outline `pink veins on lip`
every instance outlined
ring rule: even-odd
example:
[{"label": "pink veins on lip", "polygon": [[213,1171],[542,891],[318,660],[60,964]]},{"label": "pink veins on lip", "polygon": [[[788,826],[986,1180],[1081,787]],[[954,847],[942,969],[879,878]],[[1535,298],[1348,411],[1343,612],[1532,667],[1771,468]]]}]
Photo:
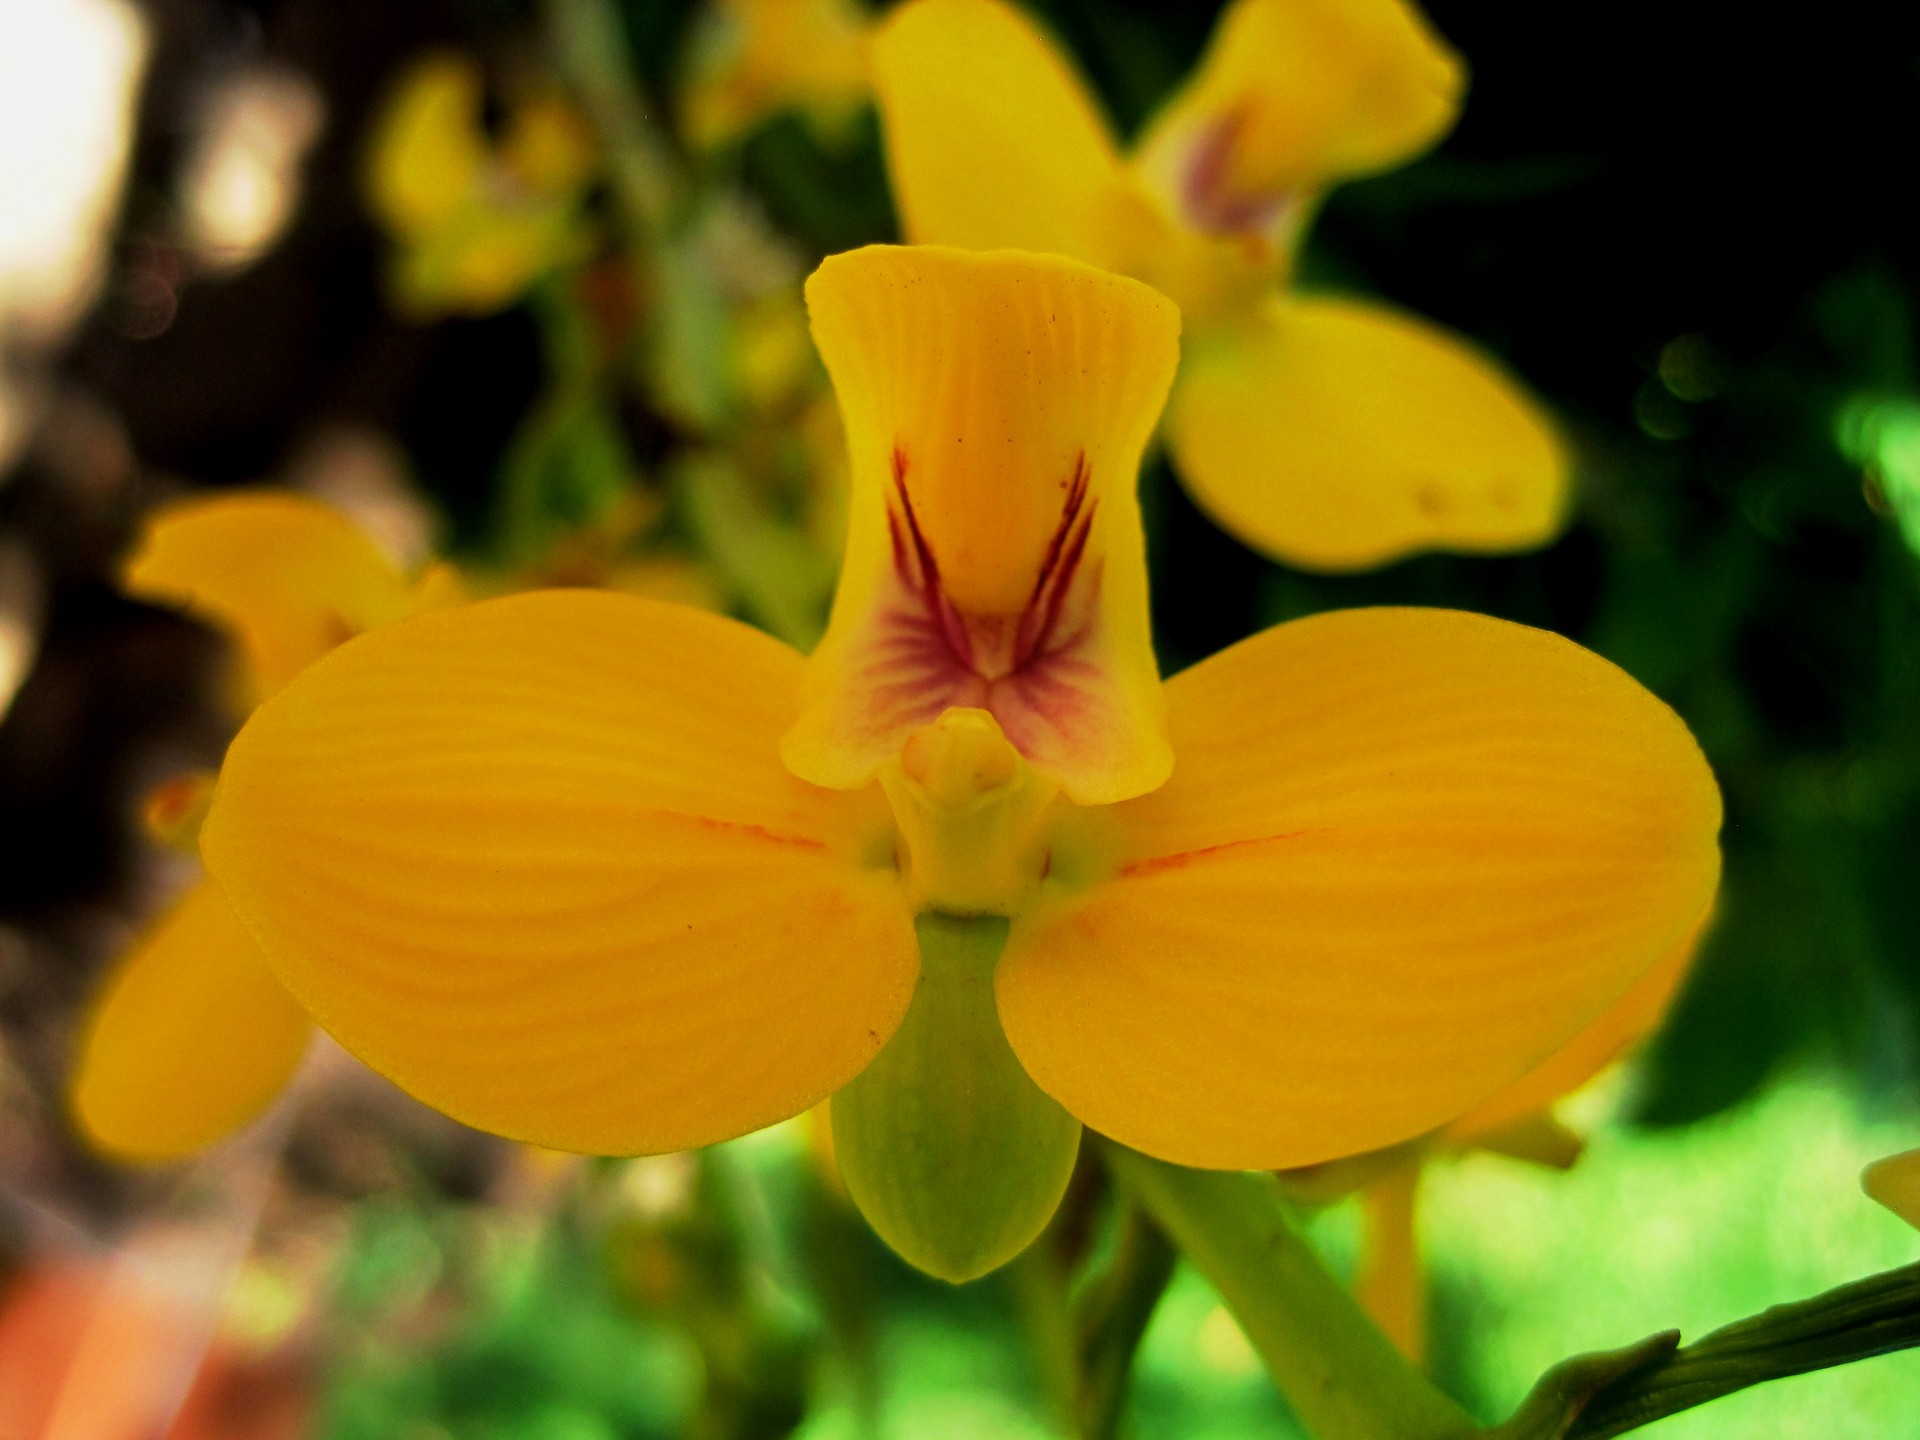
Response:
[{"label": "pink veins on lip", "polygon": [[942,583],[939,561],[916,512],[907,483],[908,458],[897,446],[893,455],[894,492],[888,510],[893,582],[881,606],[866,673],[877,728],[887,731],[928,722],[953,705],[983,708],[993,713],[1012,743],[1031,759],[1042,759],[1071,735],[1095,698],[1088,692],[1097,670],[1087,651],[1094,626],[1099,580],[1098,563],[1088,564],[1087,549],[1098,501],[1090,496],[1090,473],[1083,451],[1064,490],[1060,518],[1046,546],[1027,600],[1018,615],[968,613],[955,604]]},{"label": "pink veins on lip", "polygon": [[1243,110],[1232,110],[1218,117],[1194,140],[1180,175],[1180,200],[1186,214],[1196,227],[1211,234],[1272,237],[1280,230],[1290,208],[1290,198],[1284,193],[1249,195],[1232,191],[1228,170],[1248,117]]}]

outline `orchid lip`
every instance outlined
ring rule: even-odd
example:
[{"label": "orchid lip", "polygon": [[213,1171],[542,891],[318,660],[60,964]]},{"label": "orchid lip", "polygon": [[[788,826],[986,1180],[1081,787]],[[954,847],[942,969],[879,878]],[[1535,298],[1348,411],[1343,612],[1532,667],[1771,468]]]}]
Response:
[{"label": "orchid lip", "polygon": [[1133,489],[1140,455],[1178,363],[1178,310],[1143,284],[1054,257],[876,246],[830,259],[808,283],[814,335],[843,403],[852,481],[848,550],[826,635],[810,659],[799,714],[781,743],[791,773],[832,789],[867,786],[913,733],[953,707],[989,712],[1015,751],[1077,804],[1110,804],[1161,785],[1172,767],[1148,625],[1145,545]]},{"label": "orchid lip", "polygon": [[1232,172],[1237,148],[1241,145],[1251,120],[1246,108],[1232,108],[1198,127],[1173,178],[1179,214],[1188,226],[1205,235],[1242,240],[1263,255],[1288,252],[1303,227],[1309,210],[1308,197],[1295,187],[1248,189],[1235,185]]},{"label": "orchid lip", "polygon": [[1042,715],[1064,726],[1075,708],[1077,684],[1093,667],[1081,654],[1091,636],[1100,581],[1100,564],[1088,561],[1088,545],[1099,500],[1091,495],[1091,474],[1084,450],[1078,453],[1063,496],[1059,521],[1045,548],[1027,600],[1017,616],[972,613],[956,604],[943,581],[939,560],[916,511],[908,483],[910,464],[906,450],[896,443],[892,456],[893,492],[887,515],[893,573],[899,588],[898,599],[883,612],[878,653],[886,675],[874,677],[880,689],[933,716],[955,706],[991,711],[1024,754],[1020,733]]}]

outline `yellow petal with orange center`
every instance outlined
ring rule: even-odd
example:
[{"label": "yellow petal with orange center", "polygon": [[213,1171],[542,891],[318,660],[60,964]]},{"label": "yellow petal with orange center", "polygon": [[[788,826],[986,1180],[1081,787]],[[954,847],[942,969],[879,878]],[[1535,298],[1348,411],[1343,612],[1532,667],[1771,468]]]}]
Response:
[{"label": "yellow petal with orange center", "polygon": [[1174,1163],[1227,1168],[1289,1168],[1384,1147],[1444,1125],[1524,1074],[1618,999],[1692,931],[1718,882],[1719,793],[1699,749],[1674,713],[1611,664],[1549,633],[1453,611],[1353,610],[1277,626],[1175,677],[1167,687],[1177,769],[1161,791],[1084,817],[1083,849],[1107,844],[1109,879],[1069,887],[1016,923],[997,978],[1000,1010],[1012,1047],[1039,1085],[1092,1128]]},{"label": "yellow petal with orange center", "polygon": [[301,1009],[274,978],[258,948],[213,883],[202,880],[126,955],[98,993],[85,1034],[70,1100],[78,1125],[96,1147],[116,1158],[147,1163],[183,1158],[221,1140],[263,1112],[291,1078],[307,1047],[312,1027]]},{"label": "yellow petal with orange center", "polygon": [[797,704],[801,657],[758,631],[704,612],[609,592],[548,590],[442,611],[366,635],[315,666],[257,712],[232,745],[202,840],[207,861],[287,986],[348,1050],[429,1104],[475,1126],[550,1148],[615,1155],[693,1148],[797,1114],[846,1082],[881,1048],[903,1015],[918,973],[913,919],[897,892],[883,798],[814,789],[785,771],[776,745]]},{"label": "yellow petal with orange center", "polygon": [[1477,553],[1525,550],[1547,543],[1565,523],[1570,472],[1564,448],[1540,406],[1493,361],[1464,340],[1411,316],[1358,300],[1292,295],[1275,299],[1238,325],[1213,327],[1193,345],[1168,411],[1169,438],[1176,466],[1193,497],[1225,530],[1268,556],[1311,571],[1348,571],[1374,567],[1414,552],[1438,548]]},{"label": "yellow petal with orange center", "polygon": [[1533,1070],[1449,1126],[1446,1139],[1456,1145],[1471,1144],[1540,1113],[1580,1088],[1656,1030],[1688,969],[1704,926],[1703,921],[1625,993],[1617,1002]]},{"label": "yellow petal with orange center", "polygon": [[875,37],[872,54],[874,85],[885,131],[889,175],[906,234],[912,241],[977,249],[1016,248],[1069,255],[1093,263],[1108,264],[1102,234],[1112,193],[1124,183],[1122,162],[1092,97],[1062,54],[1022,12],[1000,0],[911,0],[888,16]]},{"label": "yellow petal with orange center", "polygon": [[1454,122],[1465,86],[1465,68],[1414,7],[1399,0],[1236,0],[1223,15],[1197,72],[1152,121],[1140,141],[1137,163],[1151,187],[1196,230],[1289,238],[1319,192],[1339,180],[1390,168],[1434,144]]},{"label": "yellow petal with orange center", "polygon": [[1266,247],[1200,232],[1162,202],[1120,156],[1094,99],[1063,51],[1020,10],[999,0],[908,0],[881,25],[872,57],[892,188],[910,241],[978,249],[1013,248],[1062,254],[1144,281],[1176,301],[1189,316],[1232,312],[1256,301],[1272,284],[1278,264]]},{"label": "yellow petal with orange center", "polygon": [[142,598],[180,605],[233,635],[246,658],[255,698],[265,697],[342,640],[361,631],[402,617],[416,605],[405,579],[362,529],[333,507],[291,491],[257,490],[193,499],[161,507],[148,520],[145,533],[123,572],[124,587]]},{"label": "yellow petal with orange center", "polygon": [[845,416],[852,485],[846,555],[826,637],[809,663],[800,717],[783,744],[795,773],[826,786],[864,785],[914,732],[953,706],[988,710],[1026,761],[1080,802],[1104,802],[1142,793],[1163,781],[1170,765],[1148,618],[1144,541],[1136,493],[1138,466],[1178,361],[1179,312],[1149,287],[1060,257],[930,248],[873,247],[827,259],[807,284],[813,330]]}]

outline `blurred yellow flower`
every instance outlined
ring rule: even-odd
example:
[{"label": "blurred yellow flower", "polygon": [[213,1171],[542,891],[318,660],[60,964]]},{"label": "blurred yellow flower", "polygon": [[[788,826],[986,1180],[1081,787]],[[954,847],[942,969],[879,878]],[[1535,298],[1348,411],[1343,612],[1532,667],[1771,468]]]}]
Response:
[{"label": "blurred yellow flower", "polygon": [[[93,999],[72,1084],[71,1105],[81,1131],[98,1149],[118,1159],[149,1162],[177,1159],[215,1143],[260,1113],[284,1087],[307,1048],[311,1024],[274,978],[217,888],[203,878],[124,955]],[[122,579],[130,594],[187,609],[232,636],[244,669],[241,687],[249,706],[274,693],[302,669],[347,637],[453,599],[458,582],[445,567],[432,567],[410,583],[341,512],[292,492],[261,490],[179,502],[154,513]],[[189,774],[161,786],[147,800],[145,817],[150,833],[179,849],[195,848],[212,778]]]},{"label": "blurred yellow flower", "polygon": [[1560,637],[1483,617],[1439,610],[1352,610],[1275,627],[1161,684],[1151,644],[1136,471],[1178,363],[1178,310],[1147,286],[1058,257],[877,247],[826,260],[807,286],[814,332],[843,408],[853,471],[846,558],[826,638],[810,658],[726,618],[613,593],[549,592],[507,597],[390,626],[343,647],[257,710],[231,749],[203,835],[206,861],[289,990],[352,1052],[456,1119],[552,1148],[625,1155],[703,1146],[796,1114],[830,1094],[838,1163],[858,1204],[895,1248],[935,1274],[968,1279],[1015,1254],[1047,1220],[1070,1173],[1081,1125],[1189,1166],[1274,1169],[1387,1146],[1445,1125],[1514,1081],[1624,995],[1692,930],[1717,884],[1719,795],[1681,721],[1621,671]]},{"label": "blurred yellow flower", "polygon": [[1879,1160],[1866,1168],[1861,1178],[1863,1188],[1870,1197],[1899,1216],[1909,1224],[1920,1229],[1920,1148]]},{"label": "blurred yellow flower", "polygon": [[1175,466],[1199,505],[1244,542],[1299,568],[1334,571],[1368,568],[1426,548],[1495,552],[1538,547],[1559,531],[1567,505],[1568,459],[1549,419],[1500,366],[1459,337],[1382,304],[1288,289],[1299,242],[1325,192],[1342,181],[1392,168],[1433,145],[1452,125],[1465,84],[1464,66],[1404,0],[1233,0],[1195,73],[1123,155],[1086,87],[1038,27],[1002,0],[909,0],[890,15],[874,41],[874,74],[893,186],[909,237],[916,242],[1054,251],[1145,280],[1179,302],[1188,325],[1189,349],[1167,413],[1166,434]]},{"label": "blurred yellow flower", "polygon": [[867,52],[870,23],[857,0],[711,0],[698,21],[680,107],[683,132],[693,145],[712,149],[742,137],[760,121],[793,109],[830,135],[843,128],[870,96]]},{"label": "blurred yellow flower", "polygon": [[760,415],[786,408],[825,388],[808,330],[804,307],[797,285],[777,287],[741,305],[735,315],[731,336],[736,385],[751,411]]},{"label": "blurred yellow flower", "polygon": [[511,305],[540,276],[572,258],[583,248],[581,202],[595,165],[592,138],[579,114],[557,93],[537,89],[510,107],[499,141],[491,141],[482,125],[483,80],[476,62],[456,54],[435,54],[417,63],[398,82],[374,125],[367,160],[366,185],[370,206],[396,243],[390,271],[391,291],[402,310],[422,315],[445,313],[487,314]]}]

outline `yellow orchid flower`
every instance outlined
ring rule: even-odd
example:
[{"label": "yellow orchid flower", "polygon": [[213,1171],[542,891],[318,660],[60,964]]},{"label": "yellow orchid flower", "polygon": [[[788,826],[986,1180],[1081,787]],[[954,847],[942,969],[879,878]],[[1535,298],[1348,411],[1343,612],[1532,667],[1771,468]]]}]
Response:
[{"label": "yellow orchid flower", "polygon": [[444,313],[488,314],[512,304],[543,274],[570,259],[582,247],[580,204],[593,167],[593,143],[584,121],[558,93],[536,90],[511,108],[499,144],[491,143],[482,125],[483,82],[477,63],[457,54],[432,54],[403,75],[375,123],[368,153],[366,188],[373,213],[398,241],[391,268],[391,288],[400,307],[423,316]]},{"label": "yellow orchid flower", "polygon": [[711,0],[698,24],[681,105],[682,128],[692,145],[714,149],[743,136],[757,123],[785,110],[796,110],[829,133],[844,126],[871,94],[867,55],[869,20],[856,0]]},{"label": "yellow orchid flower", "polygon": [[[130,949],[95,995],[72,1084],[71,1107],[81,1130],[99,1150],[122,1160],[154,1162],[181,1158],[218,1141],[258,1115],[285,1086],[308,1046],[312,1025],[270,971],[216,886],[202,878]],[[410,584],[361,530],[337,510],[292,492],[261,490],[178,502],[155,512],[122,578],[130,594],[182,607],[228,633],[237,645],[248,706],[274,693],[312,661],[348,637],[451,599],[457,584],[445,567],[434,567]],[[185,776],[160,787],[147,803],[148,825],[159,837],[188,850],[194,845],[212,784],[207,776]]]},{"label": "yellow orchid flower", "polygon": [[873,67],[893,188],[909,238],[922,243],[1054,251],[1145,280],[1181,304],[1189,349],[1167,413],[1166,436],[1175,466],[1195,500],[1227,531],[1272,557],[1309,570],[1367,569],[1422,549],[1504,552],[1543,545],[1562,527],[1569,483],[1566,452],[1540,407],[1493,361],[1460,337],[1378,303],[1288,289],[1297,244],[1325,192],[1339,182],[1394,167],[1429,147],[1452,125],[1464,86],[1464,66],[1405,0],[1233,0],[1195,74],[1123,154],[1081,79],[1037,27],[1003,0],[910,0],[890,15],[875,38]]},{"label": "yellow orchid flower", "polygon": [[876,247],[827,259],[806,287],[815,335],[843,407],[853,477],[846,556],[827,635],[811,659],[730,619],[619,594],[535,592],[424,616],[343,645],[257,710],[231,748],[203,834],[204,858],[285,984],[346,1049],[465,1123],[551,1148],[624,1155],[702,1146],[787,1118],[831,1095],[835,1150],[850,1193],[887,1241],[932,1274],[968,1279],[1018,1253],[1058,1203],[1084,1125],[1186,1166],[1279,1168],[1380,1148],[1445,1125],[1526,1072],[1625,993],[1694,926],[1717,885],[1719,796],[1698,748],[1673,713],[1612,665],[1557,636],[1464,612],[1386,608],[1327,614],[1273,628],[1161,683],[1151,649],[1136,470],[1177,365],[1178,310],[1148,286],[1055,256]]},{"label": "yellow orchid flower", "polygon": [[1916,1228],[1920,1228],[1920,1148],[1884,1158],[1868,1166],[1861,1176],[1862,1187],[1870,1197]]}]

